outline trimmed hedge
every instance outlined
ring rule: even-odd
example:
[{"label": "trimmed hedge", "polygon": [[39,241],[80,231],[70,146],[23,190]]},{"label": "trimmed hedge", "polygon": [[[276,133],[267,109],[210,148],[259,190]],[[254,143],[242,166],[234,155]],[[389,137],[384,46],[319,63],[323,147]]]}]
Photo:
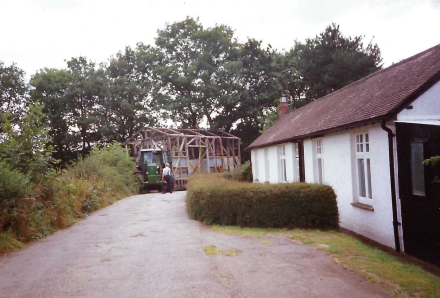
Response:
[{"label": "trimmed hedge", "polygon": [[250,161],[248,161],[243,164],[237,167],[234,171],[227,173],[222,173],[220,176],[227,179],[240,181],[245,182],[252,182],[253,180],[252,169]]},{"label": "trimmed hedge", "polygon": [[266,228],[310,228],[333,229],[338,227],[339,217],[335,193],[331,187],[326,185],[300,183],[264,184],[245,183],[226,179],[218,174],[201,175],[194,175],[189,178],[187,189],[187,210],[190,218],[202,221],[206,224],[231,225]]}]

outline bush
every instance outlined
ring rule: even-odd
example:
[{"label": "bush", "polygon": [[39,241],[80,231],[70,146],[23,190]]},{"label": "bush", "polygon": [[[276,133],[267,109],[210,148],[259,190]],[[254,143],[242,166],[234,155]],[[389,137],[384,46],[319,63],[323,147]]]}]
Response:
[{"label": "bush", "polygon": [[[119,143],[112,143],[102,148],[94,149],[90,155],[72,165],[65,172],[58,172],[52,177],[44,180],[39,184],[32,184],[26,176],[17,171],[13,171],[10,167],[0,164],[0,187],[8,191],[3,202],[0,194],[0,235],[3,235],[3,244],[0,243],[0,254],[12,249],[12,239],[25,241],[42,238],[56,230],[73,224],[80,218],[87,216],[90,212],[109,205],[120,199],[137,193],[139,185],[133,174],[135,167],[134,159],[128,155]],[[23,192],[18,192],[19,188]]]},{"label": "bush", "polygon": [[314,184],[297,183],[279,184],[255,184],[228,180],[217,174],[208,175],[194,175],[189,178],[187,189],[187,208],[189,215],[192,219],[200,220],[206,224],[235,225],[250,227],[273,228],[287,227],[331,229],[338,227],[339,217],[335,193],[330,186]]},{"label": "bush", "polygon": [[227,179],[240,181],[245,182],[253,182],[252,168],[251,165],[250,161],[248,161],[243,164],[235,168],[233,172],[220,174],[222,177]]},{"label": "bush", "polygon": [[9,200],[24,197],[29,193],[30,189],[29,179],[27,177],[16,170],[14,170],[4,161],[0,161],[0,206],[3,200]]},{"label": "bush", "polygon": [[101,181],[108,187],[116,191],[131,192],[137,192],[140,184],[134,175],[135,163],[133,158],[127,155],[126,150],[122,148],[120,144],[116,142],[114,142],[102,148],[94,148],[88,157],[79,161],[75,165],[68,167],[67,176],[72,179],[83,179],[92,180],[97,179]]}]

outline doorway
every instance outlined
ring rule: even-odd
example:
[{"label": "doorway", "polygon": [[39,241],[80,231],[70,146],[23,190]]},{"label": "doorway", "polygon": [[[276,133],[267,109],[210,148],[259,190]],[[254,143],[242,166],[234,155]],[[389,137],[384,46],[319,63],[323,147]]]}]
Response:
[{"label": "doorway", "polygon": [[423,161],[434,156],[440,156],[440,126],[408,123],[396,123],[396,132],[398,156],[399,180],[399,189],[403,227],[403,233],[405,252],[421,259],[440,266],[440,163],[434,166],[430,165],[424,165]]}]

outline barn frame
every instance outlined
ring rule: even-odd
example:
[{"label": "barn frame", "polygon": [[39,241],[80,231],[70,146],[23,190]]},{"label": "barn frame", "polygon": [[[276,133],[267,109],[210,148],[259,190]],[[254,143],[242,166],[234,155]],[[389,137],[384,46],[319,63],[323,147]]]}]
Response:
[{"label": "barn frame", "polygon": [[172,161],[172,173],[175,178],[175,188],[185,188],[188,177],[195,173],[215,173],[230,172],[236,167],[241,164],[240,138],[237,137],[223,131],[194,129],[180,129],[160,128],[144,127],[138,131],[124,143],[125,148],[131,147],[132,152],[137,160],[140,156],[139,152],[143,149],[151,149],[158,148],[164,151],[171,151]]}]

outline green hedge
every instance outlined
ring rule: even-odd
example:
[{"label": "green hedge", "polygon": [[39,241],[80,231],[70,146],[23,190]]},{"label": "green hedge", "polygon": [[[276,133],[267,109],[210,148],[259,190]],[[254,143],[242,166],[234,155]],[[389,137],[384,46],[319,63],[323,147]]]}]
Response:
[{"label": "green hedge", "polygon": [[194,175],[189,179],[187,187],[187,209],[190,217],[208,224],[229,225],[234,225],[250,227],[275,228],[283,227],[288,228],[309,228],[332,229],[338,227],[339,217],[335,193],[331,187],[326,185],[299,183],[275,184],[257,184],[240,182],[226,179],[218,174],[203,175]]},{"label": "green hedge", "polygon": [[253,180],[252,169],[250,161],[248,161],[243,164],[235,168],[235,170],[229,173],[225,173],[221,174],[221,177],[232,180],[236,180],[244,182],[252,182]]}]

